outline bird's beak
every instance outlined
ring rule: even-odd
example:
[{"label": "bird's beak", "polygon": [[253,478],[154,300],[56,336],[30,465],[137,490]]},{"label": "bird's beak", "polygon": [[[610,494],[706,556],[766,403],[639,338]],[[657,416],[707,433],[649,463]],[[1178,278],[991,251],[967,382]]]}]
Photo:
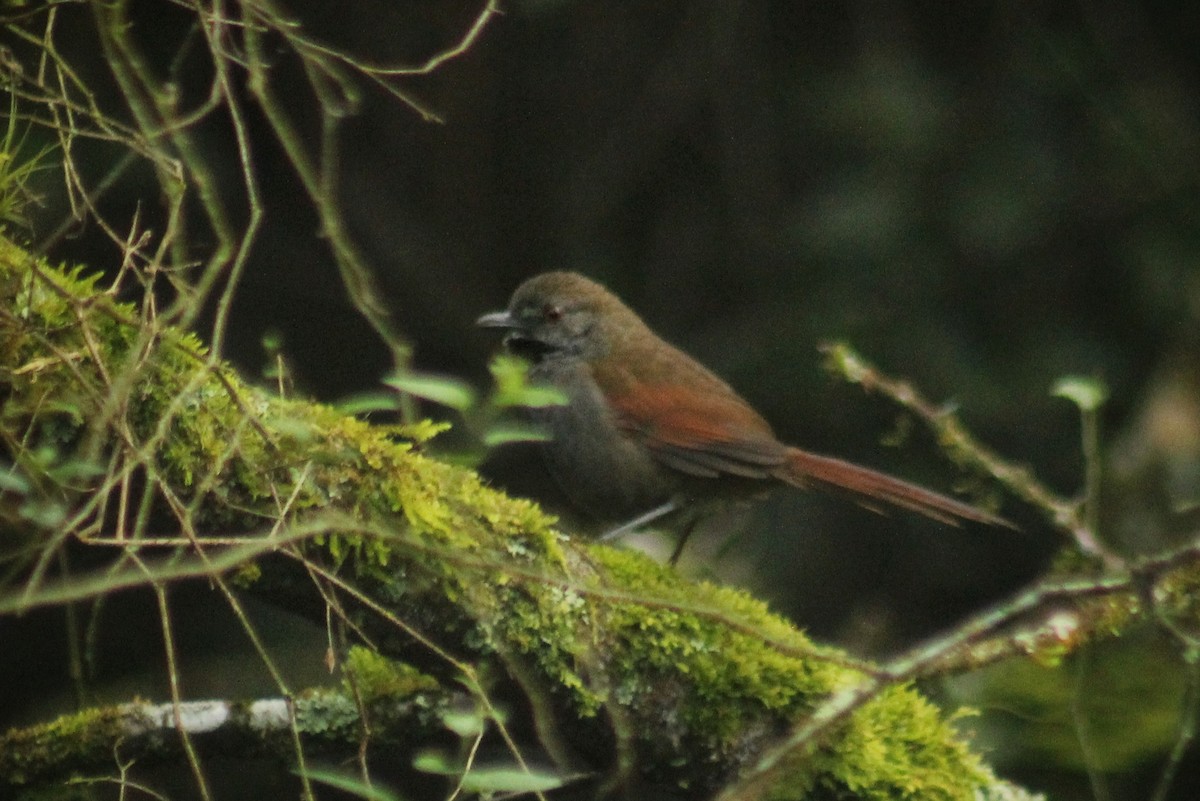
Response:
[{"label": "bird's beak", "polygon": [[489,328],[514,329],[519,327],[517,320],[507,309],[506,311],[492,312],[479,317],[476,321],[476,325],[480,327]]}]

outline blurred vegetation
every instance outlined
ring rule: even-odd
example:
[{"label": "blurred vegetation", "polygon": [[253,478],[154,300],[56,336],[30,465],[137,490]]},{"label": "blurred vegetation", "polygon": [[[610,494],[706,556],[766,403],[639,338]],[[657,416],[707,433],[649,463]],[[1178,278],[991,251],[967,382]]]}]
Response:
[{"label": "blurred vegetation", "polygon": [[[640,6],[530,0],[505,2],[460,55],[427,68],[429,57],[463,42],[483,4],[326,3],[257,4],[259,28],[197,24],[189,3],[8,3],[2,59],[9,165],[54,164],[56,169],[21,168],[19,206],[0,205],[5,226],[54,259],[115,266],[111,278],[121,295],[185,324],[251,375],[264,368],[263,335],[272,331],[296,392],[331,400],[377,389],[384,376],[427,370],[484,383],[492,339],[471,326],[528,275],[553,267],[579,269],[607,283],[658,330],[728,378],[791,441],[947,488],[959,481],[913,417],[821,373],[816,343],[840,338],[957,412],[984,442],[1069,497],[1087,484],[1077,408],[1049,394],[1062,375],[1097,376],[1111,392],[1096,421],[1100,445],[1098,532],[1115,552],[1138,555],[1196,541],[1200,476],[1200,93],[1199,6],[1121,2],[1086,5],[671,1]],[[824,499],[780,493],[718,561],[686,566],[742,581],[816,634],[870,656],[893,653],[1017,589],[1049,567],[1063,540],[1020,503],[1003,508],[1024,532],[949,532],[904,519],[881,519]],[[1140,798],[1159,778],[1170,735],[1132,756],[1085,748],[1082,760],[1001,725],[1015,681],[1029,698],[1059,687],[1049,726],[1086,684],[1066,672],[1040,677],[1018,667],[1019,678],[996,679],[970,701],[986,710],[981,730],[1030,785],[1053,787],[1057,798]],[[1170,688],[1190,668],[1170,639],[1141,662],[1141,645],[1123,640],[1097,662],[1134,665]],[[493,458],[489,475],[515,491],[558,502],[537,461],[518,446]],[[1180,698],[1115,686],[1103,720],[1169,720]],[[286,128],[255,105],[253,74],[219,70],[214,51],[270,65],[259,76],[288,111]],[[1059,731],[1067,738],[1092,730],[1078,713]],[[1185,749],[1180,776],[1200,775],[1196,751]],[[146,81],[113,68],[134,55]],[[1191,798],[1196,788],[1178,780],[1172,797]]]}]

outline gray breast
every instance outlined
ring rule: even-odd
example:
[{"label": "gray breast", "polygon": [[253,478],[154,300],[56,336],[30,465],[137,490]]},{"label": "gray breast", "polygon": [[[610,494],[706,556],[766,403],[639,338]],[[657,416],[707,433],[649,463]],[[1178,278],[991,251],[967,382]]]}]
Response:
[{"label": "gray breast", "polygon": [[650,457],[648,451],[618,427],[614,416],[584,365],[577,363],[573,365],[556,365],[548,369],[534,368],[530,377],[554,384],[571,399],[568,405],[533,410],[535,418],[546,427],[551,439],[542,446],[550,471],[573,503],[586,513],[602,521],[623,521],[664,503],[678,490],[677,481]]}]

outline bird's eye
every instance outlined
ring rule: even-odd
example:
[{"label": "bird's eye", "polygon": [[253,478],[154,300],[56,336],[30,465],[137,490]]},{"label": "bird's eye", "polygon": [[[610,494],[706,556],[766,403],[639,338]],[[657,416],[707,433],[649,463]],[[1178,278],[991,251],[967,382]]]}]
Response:
[{"label": "bird's eye", "polygon": [[558,322],[563,316],[563,311],[560,306],[552,304],[546,304],[542,310],[543,318],[549,322]]}]

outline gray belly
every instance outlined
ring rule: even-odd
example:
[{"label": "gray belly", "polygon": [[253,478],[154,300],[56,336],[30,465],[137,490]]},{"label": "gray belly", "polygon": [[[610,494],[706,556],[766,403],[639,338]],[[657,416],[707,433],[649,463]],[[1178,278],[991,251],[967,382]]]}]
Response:
[{"label": "gray belly", "polygon": [[[551,439],[541,446],[551,472],[573,504],[589,515],[601,521],[622,522],[666,502],[679,490],[678,481],[651,458],[647,450],[618,428],[613,415],[589,376],[581,368],[564,375],[555,375],[550,381],[570,397],[569,405],[533,410],[535,419],[545,427]],[[535,369],[531,376],[536,379],[547,379]]]}]

